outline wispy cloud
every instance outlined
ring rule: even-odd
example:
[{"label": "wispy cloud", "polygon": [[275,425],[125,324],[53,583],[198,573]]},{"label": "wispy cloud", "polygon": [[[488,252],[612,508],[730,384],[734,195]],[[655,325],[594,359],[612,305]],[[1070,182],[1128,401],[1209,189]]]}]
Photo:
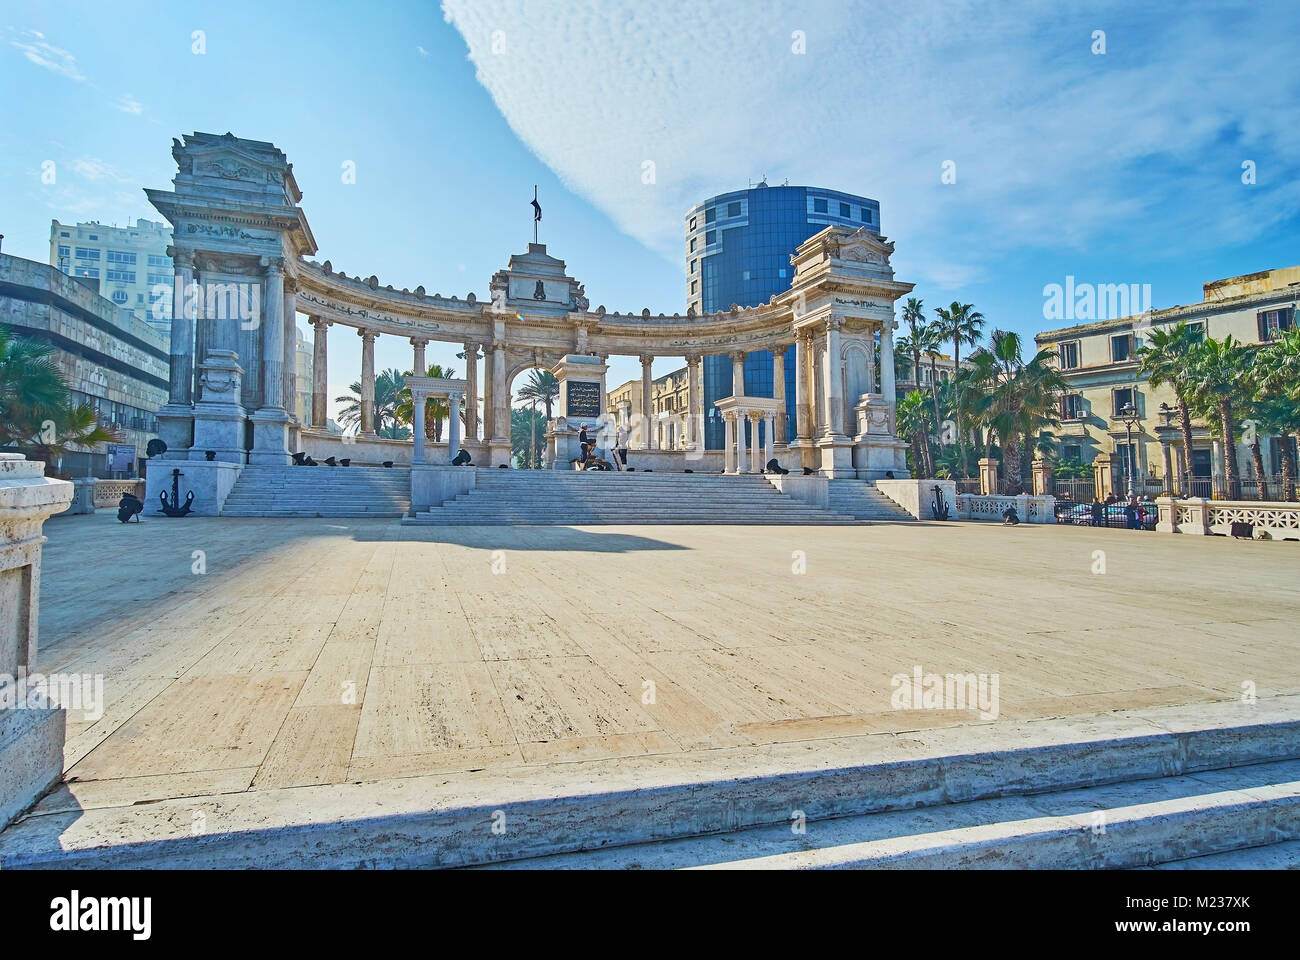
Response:
[{"label": "wispy cloud", "polygon": [[94,182],[105,181],[114,181],[122,183],[131,182],[131,178],[122,175],[109,163],[99,158],[91,157],[82,157],[71,162],[72,170],[84,179]]},{"label": "wispy cloud", "polygon": [[17,39],[11,39],[10,44],[21,51],[27,60],[32,63],[76,81],[83,81],[87,78],[79,71],[73,54],[49,43],[42,32],[28,30],[21,33]]},{"label": "wispy cloud", "polygon": [[428,50],[426,50],[423,46],[417,45],[416,49],[421,56],[427,57],[430,55]]},{"label": "wispy cloud", "polygon": [[[1288,40],[1300,26],[1299,7],[1285,0],[1227,10],[1188,0],[1177,17],[1158,16],[1119,0],[1078,8],[1020,0],[978,0],[778,3],[774,0],[663,1],[651,6],[630,0],[542,7],[522,0],[443,0],[444,15],[462,34],[479,79],[517,135],[571,189],[595,203],[626,232],[675,262],[682,260],[683,212],[699,200],[768,174],[773,181],[828,186],[881,199],[884,232],[899,241],[896,265],[909,280],[928,274],[936,285],[954,286],[980,278],[997,256],[1027,246],[1083,251],[1100,242],[1150,250],[1246,241],[1300,210],[1300,75]],[[1271,172],[1251,188],[1242,184],[1240,164],[1252,158]],[[1094,30],[1106,30],[1107,53],[1094,54]],[[944,162],[951,162],[956,182],[943,183]]]},{"label": "wispy cloud", "polygon": [[114,105],[116,109],[123,112],[134,115],[142,115],[145,109],[143,104],[137,100],[130,94],[126,92]]}]

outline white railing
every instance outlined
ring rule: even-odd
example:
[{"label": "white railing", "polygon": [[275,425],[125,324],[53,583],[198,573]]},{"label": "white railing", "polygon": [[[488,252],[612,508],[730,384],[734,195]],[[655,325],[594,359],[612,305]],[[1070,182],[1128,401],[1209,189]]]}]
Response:
[{"label": "white railing", "polygon": [[963,520],[980,520],[1001,522],[1007,506],[1014,506],[1021,522],[1034,523],[1054,523],[1055,498],[1051,496],[1020,495],[1016,496],[973,494],[958,494],[957,499],[957,518]]},{"label": "white railing", "polygon": [[1233,523],[1251,524],[1255,538],[1300,540],[1300,503],[1278,502],[1212,500],[1196,498],[1181,500],[1161,498],[1156,501],[1160,517],[1156,530],[1160,532],[1199,535],[1231,535]]}]

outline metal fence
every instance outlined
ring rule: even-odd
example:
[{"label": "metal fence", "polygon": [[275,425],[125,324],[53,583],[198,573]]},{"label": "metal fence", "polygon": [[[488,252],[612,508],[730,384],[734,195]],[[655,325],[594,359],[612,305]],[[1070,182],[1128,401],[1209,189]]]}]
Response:
[{"label": "metal fence", "polygon": [[977,479],[958,479],[955,481],[956,487],[957,494],[981,494],[980,481]]},{"label": "metal fence", "polygon": [[1124,503],[1100,504],[1071,502],[1057,499],[1054,509],[1055,520],[1059,524],[1154,531],[1158,518],[1156,505],[1150,501],[1139,502],[1132,522],[1138,526],[1130,526],[1129,514]]},{"label": "metal fence", "polygon": [[1095,498],[1095,485],[1092,479],[1073,478],[1065,479],[1059,478],[1054,481],[1054,495],[1060,500],[1067,500],[1076,504],[1081,503],[1091,503]]}]

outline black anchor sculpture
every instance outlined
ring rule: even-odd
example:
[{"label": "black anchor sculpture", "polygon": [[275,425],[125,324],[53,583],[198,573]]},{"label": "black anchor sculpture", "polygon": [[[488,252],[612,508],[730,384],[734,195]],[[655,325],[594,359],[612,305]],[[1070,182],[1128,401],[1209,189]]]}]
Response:
[{"label": "black anchor sculpture", "polygon": [[159,495],[162,504],[161,513],[170,517],[185,517],[191,512],[194,495],[192,490],[187,492],[184,505],[180,506],[179,479],[183,475],[179,469],[173,469],[172,474],[172,495],[169,503],[166,491],[161,491]]},{"label": "black anchor sculpture", "polygon": [[950,516],[950,508],[945,498],[939,485],[936,485],[932,488],[934,493],[934,499],[931,505],[932,517],[936,520],[948,520]]}]

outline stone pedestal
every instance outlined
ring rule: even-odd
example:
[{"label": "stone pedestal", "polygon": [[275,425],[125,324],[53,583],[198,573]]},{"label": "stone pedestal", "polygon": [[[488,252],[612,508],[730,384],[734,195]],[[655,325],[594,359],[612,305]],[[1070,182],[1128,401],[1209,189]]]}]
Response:
[{"label": "stone pedestal", "polygon": [[170,459],[188,460],[194,432],[194,408],[189,404],[168,403],[159,409],[156,415],[158,426],[158,436],[167,446],[166,457]]},{"label": "stone pedestal", "polygon": [[245,413],[239,401],[243,369],[238,365],[236,352],[213,349],[200,367],[201,400],[194,407],[194,440],[189,452],[190,461],[206,461],[206,450],[215,451],[215,460],[242,464],[245,460],[244,439]]},{"label": "stone pedestal", "polygon": [[548,462],[552,470],[572,470],[572,460],[580,458],[579,428],[569,424],[566,417],[558,417],[551,421],[550,426],[545,435]]},{"label": "stone pedestal", "polygon": [[61,778],[66,720],[64,710],[27,690],[20,681],[34,665],[37,649],[40,572],[44,521],[51,515],[65,509],[74,496],[71,482],[44,478],[44,463],[26,460],[21,454],[0,453],[0,829]]},{"label": "stone pedestal", "polygon": [[846,437],[823,437],[815,442],[819,461],[819,474],[829,478],[855,478],[857,474],[854,464],[854,442]]},{"label": "stone pedestal", "polygon": [[422,464],[411,467],[411,502],[410,515],[438,506],[473,489],[476,485],[477,471],[474,467],[454,467],[446,465]]},{"label": "stone pedestal", "polygon": [[[163,459],[149,460],[146,468],[145,517],[161,516],[161,502],[159,494],[165,491],[170,501],[172,494],[173,469],[179,469],[182,475],[178,484],[180,503],[184,504],[187,492],[193,491],[195,496],[189,516],[217,516],[242,469],[242,465],[226,461],[189,461],[180,463]],[[160,517],[169,523],[171,518]]]},{"label": "stone pedestal", "polygon": [[559,383],[558,415],[574,428],[586,425],[590,432],[596,427],[605,413],[606,394],[605,383],[608,366],[598,357],[581,354],[566,355],[552,370]]},{"label": "stone pedestal", "polygon": [[271,409],[260,409],[247,418],[253,423],[253,448],[248,455],[248,463],[255,464],[288,465],[291,461],[289,446],[290,440],[290,420],[284,412]]},{"label": "stone pedestal", "polygon": [[1054,491],[1054,478],[1052,474],[1050,461],[1041,459],[1032,460],[1033,492],[1035,496],[1051,495]]},{"label": "stone pedestal", "polygon": [[875,487],[918,520],[934,520],[934,506],[937,486],[940,501],[949,508],[949,519],[956,520],[958,512],[956,482],[952,480],[928,479],[913,480],[876,480]]},{"label": "stone pedestal", "polygon": [[980,489],[981,495],[992,495],[999,493],[998,472],[998,460],[991,458],[980,458],[978,462]]},{"label": "stone pedestal", "polygon": [[894,427],[894,406],[884,394],[865,394],[854,407],[857,432],[852,441],[852,465],[858,479],[874,480],[887,479],[890,473],[895,480],[911,477],[906,462],[907,444],[896,437]]},{"label": "stone pedestal", "polygon": [[95,498],[96,478],[74,478],[71,482],[74,488],[73,499],[67,509],[56,515],[58,516],[67,516],[93,514],[95,510]]}]

